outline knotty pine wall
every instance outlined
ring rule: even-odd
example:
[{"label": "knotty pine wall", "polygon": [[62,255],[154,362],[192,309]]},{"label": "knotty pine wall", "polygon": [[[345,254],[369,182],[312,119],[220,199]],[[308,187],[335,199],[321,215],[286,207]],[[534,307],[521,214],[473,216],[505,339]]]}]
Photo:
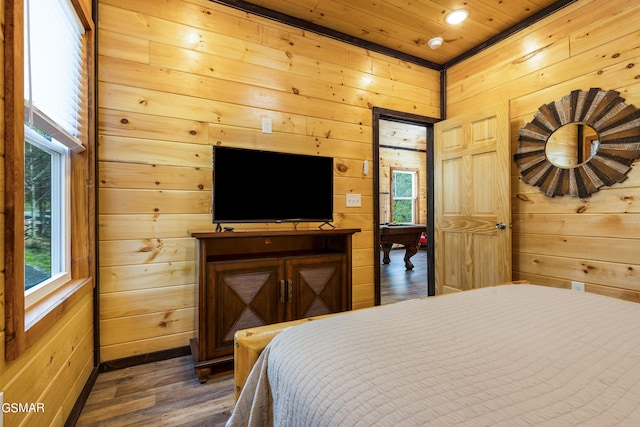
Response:
[{"label": "knotty pine wall", "polygon": [[[541,105],[557,100],[577,89],[587,90],[592,87],[619,91],[628,103],[640,108],[640,50],[637,45],[640,29],[640,5],[635,1],[579,0],[573,4],[502,42],[498,45],[449,69],[447,73],[447,116],[451,117],[477,107],[508,99],[510,103],[512,154],[518,145],[518,130],[531,120]],[[534,187],[521,182],[518,166],[512,163],[513,273],[514,278],[557,287],[570,287],[571,280],[585,282],[587,291],[605,294],[640,302],[640,158],[623,183],[603,189],[586,199],[563,197],[550,198]]]},{"label": "knotty pine wall", "polygon": [[[439,73],[203,0],[139,0],[99,0],[99,79],[99,235],[101,360],[110,360],[188,345],[196,326],[196,245],[188,230],[211,230],[211,146],[215,144],[335,157],[334,226],[362,228],[354,237],[353,270],[353,307],[358,308],[374,305],[373,252],[373,175],[363,176],[363,160],[372,164],[372,107],[376,106],[432,117],[439,117]],[[362,208],[345,208],[346,193],[361,193]],[[261,134],[261,118],[273,119],[273,134]],[[276,228],[275,224],[235,225],[237,230]],[[292,224],[277,225],[277,229],[293,229]],[[258,179],[249,170],[246,179]],[[298,227],[315,227],[319,224],[302,224]]]},{"label": "knotty pine wall", "polygon": [[[3,413],[5,427],[22,426],[63,426],[87,381],[94,366],[93,300],[91,292],[66,310],[62,317],[56,320],[51,328],[16,359],[9,362],[5,360],[5,312],[4,295],[5,283],[12,279],[5,277],[5,173],[5,160],[5,140],[3,136],[0,140],[0,231],[0,298],[0,389],[4,394],[4,403],[43,403],[46,411],[37,413]],[[0,135],[4,135],[5,124],[4,112],[5,100],[4,67],[0,71]],[[5,0],[0,0],[0,14],[3,33],[5,26]],[[80,1],[90,17],[91,9],[91,0]],[[0,54],[4,59],[5,47],[4,33],[0,43]]]}]

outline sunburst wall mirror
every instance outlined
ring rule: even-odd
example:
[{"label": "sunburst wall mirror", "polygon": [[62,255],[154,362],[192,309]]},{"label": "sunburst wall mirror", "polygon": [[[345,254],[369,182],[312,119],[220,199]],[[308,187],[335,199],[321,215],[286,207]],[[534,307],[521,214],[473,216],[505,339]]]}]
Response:
[{"label": "sunburst wall mirror", "polygon": [[632,105],[627,105],[618,92],[592,88],[587,91],[575,90],[558,101],[543,105],[538,109],[533,120],[519,130],[519,144],[514,158],[520,169],[524,182],[538,187],[549,197],[568,195],[585,199],[601,188],[625,180],[633,162],[640,156],[640,111]]}]

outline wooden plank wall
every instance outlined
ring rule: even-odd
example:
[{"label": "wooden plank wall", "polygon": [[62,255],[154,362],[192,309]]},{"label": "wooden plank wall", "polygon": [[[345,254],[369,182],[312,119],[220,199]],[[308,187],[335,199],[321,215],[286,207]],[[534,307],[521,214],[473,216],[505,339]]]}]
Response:
[{"label": "wooden plank wall", "polygon": [[[51,328],[16,359],[10,362],[5,361],[5,312],[4,295],[5,283],[12,279],[5,277],[4,231],[5,223],[5,139],[1,138],[0,146],[0,238],[3,242],[0,247],[0,336],[0,391],[4,391],[4,403],[44,403],[44,412],[32,413],[10,413],[0,414],[4,420],[4,426],[62,426],[67,419],[94,367],[93,350],[94,339],[93,328],[93,303],[92,292],[88,293],[55,322]],[[3,89],[0,93],[0,134],[4,136],[4,106],[5,94]],[[5,27],[5,0],[0,0],[0,14],[3,30]],[[83,0],[83,6],[90,16],[91,12],[90,2]],[[4,69],[0,67],[0,86],[4,88]],[[4,36],[0,42],[0,56],[4,57]]]},{"label": "wooden plank wall", "polygon": [[[518,130],[531,120],[541,105],[557,100],[577,89],[587,90],[592,87],[619,91],[628,103],[640,108],[640,95],[638,35],[640,28],[640,5],[634,1],[579,0],[573,4],[494,47],[449,69],[447,76],[447,115],[451,117],[481,106],[507,99],[510,103],[512,154],[518,145]],[[513,257],[514,278],[559,287],[570,287],[571,281],[585,282],[587,291],[605,294],[640,302],[640,163],[637,159],[625,182],[601,190],[586,199],[563,197],[549,198],[535,187],[522,183],[515,161],[512,166]]]},{"label": "wooden plank wall", "polygon": [[[215,144],[335,157],[334,204],[334,226],[362,228],[354,238],[353,283],[353,307],[360,308],[374,304],[373,249],[373,175],[363,175],[363,160],[372,164],[372,106],[439,118],[439,73],[203,0],[166,0],[160,8],[155,0],[99,0],[99,155],[99,235],[101,360],[109,360],[188,345],[196,324],[196,246],[188,230],[211,230],[211,146]],[[362,193],[362,208],[345,208],[346,193]],[[273,134],[261,134],[261,118],[273,119]],[[275,224],[235,225],[237,230],[275,228]],[[277,228],[292,229],[287,223]],[[298,228],[318,226],[302,224]]]}]

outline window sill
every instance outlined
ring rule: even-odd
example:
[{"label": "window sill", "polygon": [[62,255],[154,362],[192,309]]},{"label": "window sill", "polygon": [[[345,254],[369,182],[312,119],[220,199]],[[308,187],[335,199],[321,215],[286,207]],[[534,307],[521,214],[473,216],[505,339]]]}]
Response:
[{"label": "window sill", "polygon": [[47,330],[59,319],[73,307],[76,302],[92,291],[93,287],[93,278],[72,279],[44,298],[31,306],[25,313],[25,329],[29,337],[28,342],[34,343],[35,339]]}]

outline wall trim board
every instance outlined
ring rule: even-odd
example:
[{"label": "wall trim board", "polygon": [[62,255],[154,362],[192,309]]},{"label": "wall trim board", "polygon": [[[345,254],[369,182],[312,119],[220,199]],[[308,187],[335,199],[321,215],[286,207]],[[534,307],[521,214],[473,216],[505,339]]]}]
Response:
[{"label": "wall trim board", "polygon": [[98,366],[98,372],[102,373],[126,368],[128,367],[140,365],[169,359],[179,357],[191,355],[191,351],[190,346],[187,346],[147,353],[103,362]]}]

